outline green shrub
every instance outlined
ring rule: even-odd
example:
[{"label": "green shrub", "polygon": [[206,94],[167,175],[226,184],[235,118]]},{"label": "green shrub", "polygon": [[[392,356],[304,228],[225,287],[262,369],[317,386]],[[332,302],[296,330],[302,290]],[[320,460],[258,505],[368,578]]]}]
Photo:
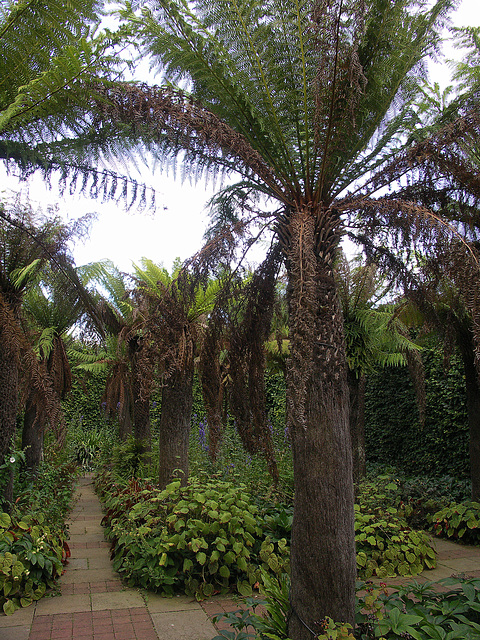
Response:
[{"label": "green shrub", "polygon": [[86,471],[92,470],[96,466],[103,451],[108,449],[110,456],[116,440],[113,428],[105,426],[101,429],[88,429],[81,426],[71,426],[68,431],[67,444],[69,458]]},{"label": "green shrub", "polygon": [[367,461],[395,464],[401,461],[402,467],[409,473],[437,476],[446,474],[461,478],[469,478],[469,455],[468,451],[469,433],[465,394],[465,381],[461,357],[455,352],[446,371],[443,346],[434,344],[421,352],[425,370],[426,414],[424,425],[420,425],[414,390],[411,377],[406,367],[386,367],[368,377],[366,391],[365,422]]},{"label": "green shrub", "polygon": [[0,604],[7,615],[11,615],[16,609],[27,606],[44,595],[46,588],[54,586],[54,580],[62,574],[62,562],[69,554],[64,536],[52,532],[44,523],[41,517],[36,518],[25,516],[21,519],[16,519],[5,513],[0,513]]},{"label": "green shrub", "polygon": [[44,461],[40,466],[37,475],[33,477],[24,475],[24,479],[13,507],[13,512],[17,518],[22,519],[24,514],[48,522],[51,528],[62,530],[66,516],[71,506],[74,481],[78,473],[78,468],[76,464],[71,462],[61,462],[60,464]]},{"label": "green shrub", "polygon": [[[447,578],[434,583],[430,582],[421,585],[415,582],[398,588],[396,592],[390,593],[384,585],[375,586],[371,583],[358,582],[354,631],[347,625],[325,618],[323,631],[311,640],[345,640],[354,638],[358,640],[398,640],[402,638],[413,640],[477,640],[480,636],[480,579]],[[216,617],[216,621],[221,620],[228,623],[234,630],[220,631],[213,640],[245,640],[250,637],[259,640],[287,640],[287,623],[290,612],[288,597],[289,585],[287,581],[280,586],[279,582],[271,581],[264,590],[265,601],[249,598],[244,600],[247,610],[242,608]],[[254,612],[259,605],[267,612],[260,617]],[[287,597],[278,597],[279,592]]]},{"label": "green shrub", "polygon": [[204,483],[192,478],[187,487],[180,486],[180,481],[173,482],[162,491],[133,480],[126,486],[105,496],[107,536],[114,544],[114,568],[122,574],[130,585],[137,585],[169,595],[179,591],[201,599],[217,592],[225,592],[234,586],[241,595],[252,594],[252,587],[258,580],[261,567],[276,572],[283,571],[288,564],[288,549],[285,539],[275,542],[263,536],[263,531],[257,522],[258,508],[247,491],[245,485],[216,480]]},{"label": "green shrub", "polygon": [[436,567],[436,554],[430,543],[428,535],[422,532],[410,529],[405,520],[397,516],[395,510],[366,514],[361,513],[356,504],[355,523],[355,535],[357,555],[357,565],[360,577],[367,578],[374,576],[386,578],[398,575],[404,576],[418,574],[426,568],[430,569]]},{"label": "green shrub", "polygon": [[417,640],[459,640],[471,640],[480,638],[480,580],[455,577],[421,584],[414,582],[398,588],[395,592],[391,593],[385,588],[363,583],[358,584],[359,593],[356,610],[356,632],[355,637],[359,640],[371,640],[380,636],[386,640],[396,640],[400,638],[413,638]]},{"label": "green shrub", "polygon": [[466,544],[480,544],[480,504],[476,502],[468,501],[461,503],[452,503],[434,514],[429,518],[434,534],[441,537],[452,538],[457,542],[462,542]]}]

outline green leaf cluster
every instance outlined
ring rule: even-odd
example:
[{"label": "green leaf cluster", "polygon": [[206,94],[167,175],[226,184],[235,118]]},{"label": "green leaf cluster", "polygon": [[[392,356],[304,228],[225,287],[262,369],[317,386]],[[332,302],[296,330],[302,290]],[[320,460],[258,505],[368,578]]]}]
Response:
[{"label": "green leaf cluster", "polygon": [[460,479],[469,478],[469,440],[468,419],[466,409],[465,382],[462,362],[457,352],[453,353],[446,372],[443,346],[435,343],[421,352],[425,373],[426,404],[424,425],[420,424],[412,379],[406,368],[387,367],[380,372],[369,375],[366,390],[365,424],[366,454],[369,462],[384,465],[401,465],[405,473],[435,476],[449,475]]},{"label": "green leaf cluster", "polygon": [[427,568],[431,569],[436,566],[436,554],[430,543],[428,535],[422,532],[412,530],[402,518],[398,517],[394,509],[374,514],[362,514],[356,504],[355,522],[357,558],[357,566],[362,577],[368,578],[374,576],[383,577],[415,575]]},{"label": "green leaf cluster", "polygon": [[427,568],[434,568],[436,564],[436,555],[427,534],[412,529],[406,520],[405,509],[399,489],[399,482],[388,473],[363,483],[355,509],[355,533],[357,556],[357,565],[361,578],[415,575]]},{"label": "green leaf cluster", "polygon": [[436,583],[430,582],[421,584],[414,582],[399,588],[396,592],[389,594],[387,588],[375,587],[370,583],[359,583],[356,610],[356,638],[363,640],[382,638],[386,640],[395,640],[400,637],[407,637],[416,640],[456,640],[463,637],[468,640],[480,637],[480,579],[444,578]]},{"label": "green leaf cluster", "polygon": [[466,501],[462,503],[452,503],[428,517],[431,524],[431,528],[435,535],[447,538],[452,538],[458,542],[462,542],[466,544],[480,544],[480,503],[471,501]]},{"label": "green leaf cluster", "polygon": [[0,513],[0,603],[6,615],[11,615],[19,608],[28,606],[43,596],[47,587],[53,587],[55,579],[61,575],[64,556],[64,537],[52,532],[43,522],[41,517],[34,518],[25,516],[20,519],[15,518],[5,513]]},{"label": "green leaf cluster", "polygon": [[288,566],[288,548],[286,540],[273,541],[264,535],[259,516],[259,510],[244,485],[216,480],[202,482],[194,478],[183,488],[179,481],[172,482],[162,491],[134,480],[116,492],[110,485],[108,495],[104,496],[106,513],[107,535],[114,545],[114,568],[122,574],[130,585],[137,585],[168,595],[181,591],[200,599],[235,588],[243,596],[250,595],[260,576],[260,568],[275,573],[285,571]]}]

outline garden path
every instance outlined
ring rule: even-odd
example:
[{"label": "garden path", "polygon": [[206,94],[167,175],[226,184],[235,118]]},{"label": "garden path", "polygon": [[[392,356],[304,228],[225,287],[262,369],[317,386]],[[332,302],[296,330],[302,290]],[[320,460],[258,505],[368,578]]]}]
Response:
[{"label": "garden path", "polygon": [[[238,605],[233,600],[217,597],[201,603],[183,595],[165,599],[153,593],[124,587],[117,573],[113,571],[109,558],[109,543],[105,542],[101,522],[102,514],[99,501],[93,490],[92,476],[85,476],[79,480],[76,492],[76,501],[69,520],[71,557],[60,582],[61,596],[44,598],[30,607],[18,611],[12,616],[0,616],[0,640],[211,640],[219,628],[227,628],[223,622],[213,626],[211,618],[214,614],[238,609]],[[418,575],[417,581],[434,580],[458,574],[480,577],[480,548],[459,545],[443,540],[436,540],[437,555],[437,568]],[[389,585],[404,583],[409,579],[387,581]]]},{"label": "garden path", "polygon": [[0,616],[0,640],[210,640],[218,633],[210,618],[215,613],[238,609],[238,605],[231,600],[213,598],[201,605],[194,599],[183,596],[163,598],[153,593],[124,587],[117,572],[113,571],[109,557],[109,543],[105,541],[101,525],[102,513],[100,503],[93,489],[92,477],[88,475],[80,479],[76,490],[75,505],[70,515],[69,522],[71,557],[59,582],[60,596],[44,598],[28,608],[16,611],[12,616]]}]

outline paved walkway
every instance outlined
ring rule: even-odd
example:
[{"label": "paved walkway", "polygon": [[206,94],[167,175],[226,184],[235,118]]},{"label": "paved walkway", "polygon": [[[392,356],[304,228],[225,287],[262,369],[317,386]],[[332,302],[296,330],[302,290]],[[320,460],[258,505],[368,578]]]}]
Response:
[{"label": "paved walkway", "polygon": [[[0,640],[211,640],[225,624],[213,625],[210,618],[215,614],[240,608],[233,600],[217,597],[201,603],[184,596],[165,598],[153,593],[124,587],[117,573],[112,570],[108,551],[109,543],[105,542],[101,525],[102,512],[99,501],[94,492],[91,477],[85,477],[80,480],[77,490],[77,500],[69,521],[71,557],[60,583],[61,596],[44,598],[28,608],[16,611],[13,616],[0,616]],[[460,546],[443,540],[437,540],[437,568],[420,574],[419,580],[435,580],[460,573],[480,577],[480,548]]]}]

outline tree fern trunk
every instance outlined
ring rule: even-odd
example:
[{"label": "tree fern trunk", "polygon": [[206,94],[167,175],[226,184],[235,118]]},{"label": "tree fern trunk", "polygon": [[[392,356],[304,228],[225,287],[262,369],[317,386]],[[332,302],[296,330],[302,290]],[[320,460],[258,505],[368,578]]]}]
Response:
[{"label": "tree fern trunk", "polygon": [[132,373],[132,400],[134,437],[137,442],[142,443],[142,452],[145,453],[151,450],[150,398],[149,383],[145,384],[145,376],[148,370],[142,361],[143,347],[141,340],[136,336],[129,341],[129,350]]},{"label": "tree fern trunk", "polygon": [[[2,464],[10,449],[11,444],[15,431],[18,402],[18,360],[16,354],[12,352],[11,347],[3,343],[4,335],[0,329],[0,464]],[[0,490],[7,501],[12,501],[12,490],[13,484],[9,477],[6,484]]]},{"label": "tree fern trunk", "polygon": [[124,442],[133,432],[132,409],[132,403],[130,394],[128,393],[125,398],[123,407],[121,412],[119,416],[119,438]]},{"label": "tree fern trunk", "polygon": [[472,485],[472,500],[476,501],[480,501],[480,390],[478,373],[475,364],[475,353],[473,341],[473,336],[471,331],[463,331],[459,336],[459,344],[463,362],[464,368],[466,388],[466,399],[469,430],[469,443],[470,473]]},{"label": "tree fern trunk", "polygon": [[355,372],[348,370],[348,382],[350,403],[349,418],[351,439],[352,443],[353,469],[354,486],[358,488],[358,483],[365,477],[366,473],[365,438],[365,374],[359,374],[358,378]]},{"label": "tree fern trunk", "polygon": [[180,476],[183,485],[187,482],[189,470],[188,455],[189,438],[191,425],[191,417],[193,401],[193,362],[184,369],[178,370],[167,380],[162,392],[161,418],[159,428],[159,482],[160,488],[164,488],[174,477],[178,468],[181,472]]},{"label": "tree fern trunk", "polygon": [[27,470],[35,474],[43,457],[43,451],[44,433],[43,426],[36,420],[37,416],[36,406],[34,400],[34,395],[30,394],[27,400],[25,408],[22,435],[22,448],[25,452],[25,461]]},{"label": "tree fern trunk", "polygon": [[289,427],[292,441],[295,494],[291,552],[291,591],[290,598],[292,609],[289,625],[289,636],[295,640],[308,640],[321,631],[321,621],[327,616],[339,621],[353,623],[356,567],[355,557],[352,458],[349,424],[349,402],[342,317],[331,265],[336,247],[335,237],[318,247],[318,219],[308,209],[296,213],[289,224],[288,279],[288,293],[291,354],[287,371],[287,403]]}]

